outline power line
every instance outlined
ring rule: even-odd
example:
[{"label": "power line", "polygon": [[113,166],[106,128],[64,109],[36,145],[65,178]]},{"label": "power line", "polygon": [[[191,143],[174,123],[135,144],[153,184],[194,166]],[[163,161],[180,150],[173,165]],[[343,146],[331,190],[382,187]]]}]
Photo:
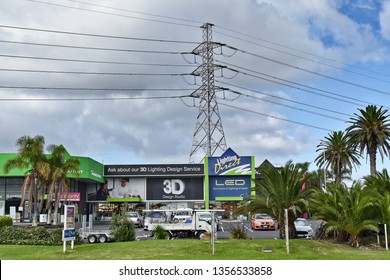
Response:
[{"label": "power line", "polygon": [[[227,47],[233,50],[243,53],[243,54],[247,54],[275,63],[301,71],[315,75],[330,79],[339,82],[343,83],[360,88],[372,91],[386,95],[390,96],[390,93],[388,92],[377,89],[352,82],[334,77],[320,73],[303,68],[286,63],[281,61],[256,54],[240,49],[228,45],[224,45]],[[389,80],[385,82],[390,83]]]},{"label": "power line", "polygon": [[76,59],[62,58],[44,57],[28,56],[12,55],[4,54],[0,54],[0,57],[12,58],[21,59],[44,60],[55,61],[74,62],[87,63],[108,64],[128,65],[145,66],[151,66],[172,67],[193,67],[193,65],[185,64],[174,64],[152,63],[144,63],[130,62],[110,61],[92,60]]},{"label": "power line", "polygon": [[164,51],[148,50],[123,49],[113,48],[102,48],[94,47],[78,46],[72,45],[50,44],[44,43],[28,42],[16,41],[4,40],[0,40],[1,43],[19,44],[26,45],[42,46],[49,47],[71,48],[76,49],[96,50],[99,51],[108,51],[129,52],[143,53],[164,54],[176,54],[174,55],[181,54],[187,54],[187,52]]},{"label": "power line", "polygon": [[79,91],[194,91],[195,89],[188,89],[181,88],[183,89],[173,88],[98,88],[76,87],[54,87],[32,86],[14,86],[0,85],[0,88],[7,89],[17,89],[38,90],[58,90]]},{"label": "power line", "polygon": [[202,22],[196,21],[187,19],[174,17],[158,15],[156,14],[142,12],[131,10],[109,6],[103,5],[93,4],[81,1],[72,0],[68,0],[66,1],[84,4],[92,6],[101,7],[116,10],[120,11],[124,11],[132,13],[144,15],[157,17],[166,19],[170,19],[180,21],[195,23],[202,25],[204,23]]},{"label": "power line", "polygon": [[224,106],[240,110],[247,112],[252,113],[263,116],[267,117],[284,121],[309,127],[321,130],[332,132],[333,130],[328,129],[321,127],[316,126],[300,122],[290,120],[283,118],[278,117],[266,114],[251,110],[243,108],[236,106],[230,105],[225,103],[219,102],[219,104]]},{"label": "power line", "polygon": [[[270,103],[281,106],[286,107],[291,109],[316,115],[328,118],[345,122],[347,120],[339,118],[320,113],[314,111],[308,110],[293,106],[270,100],[265,99],[263,98],[257,97],[247,94],[234,90],[231,89],[227,89],[227,90],[238,95],[257,100],[260,100],[264,102]],[[315,107],[316,109],[321,108],[319,109],[326,110],[324,109],[319,107],[311,106],[312,105],[302,103],[301,105],[304,105],[312,108]],[[351,116],[346,114],[345,114],[347,116]]]},{"label": "power line", "polygon": [[256,93],[257,93],[270,97],[297,104],[321,110],[341,115],[348,116],[348,117],[351,115],[340,112],[337,111],[324,108],[310,104],[300,102],[279,96],[278,96],[261,91],[256,90],[244,87],[237,85],[232,84],[224,82],[218,80],[218,84],[219,83],[249,91]]},{"label": "power line", "polygon": [[199,26],[191,25],[192,24],[179,23],[168,21],[162,20],[150,19],[132,16],[107,12],[100,11],[83,8],[77,7],[75,7],[59,4],[35,0],[26,0],[28,1],[42,4],[54,6],[71,9],[82,11],[84,11],[101,14],[121,17],[147,21],[159,23],[169,24],[174,25],[184,26],[188,27],[199,28]]},{"label": "power line", "polygon": [[193,44],[199,44],[199,42],[183,41],[177,40],[155,39],[147,38],[131,37],[119,36],[107,35],[99,34],[85,33],[66,31],[54,30],[25,27],[16,26],[4,25],[0,25],[0,28],[3,28],[14,29],[32,31],[43,32],[60,34],[71,35],[85,36],[92,37],[106,38],[115,39],[131,40],[146,41],[153,42],[172,43]]},{"label": "power line", "polygon": [[[236,66],[228,63],[224,63],[238,68],[256,73],[264,76],[268,78],[258,76],[229,67],[224,67],[227,69],[237,73],[245,75],[264,80],[269,82],[278,84],[282,85],[302,91],[315,94],[321,96],[342,102],[359,106],[363,106],[367,104],[371,104],[373,103],[346,96],[325,90],[320,89],[284,79],[256,71],[242,67]],[[347,100],[352,100],[364,103],[366,104],[361,104],[351,101]],[[336,97],[328,96],[330,95],[341,97],[346,99],[341,99]]]},{"label": "power line", "polygon": [[[301,49],[290,47],[285,45],[261,38],[251,35],[220,26],[216,25],[216,27],[236,34],[242,35],[246,37],[261,41],[272,45],[280,47],[300,53],[314,57],[319,58],[323,60],[335,63],[339,65],[345,66],[356,69],[362,71],[379,75],[383,76],[390,77],[390,75],[385,73],[359,67],[336,60],[323,56],[304,51]],[[321,62],[310,59],[306,57],[298,56],[298,55],[283,51],[279,49],[273,48],[255,43],[251,41],[247,40],[224,33],[218,31],[214,31],[223,35],[229,37],[249,43],[265,48],[270,49],[277,52],[286,54],[319,64],[331,67],[340,69],[346,72],[348,72],[378,80],[385,81],[385,80],[380,79],[360,73],[352,71],[339,67],[333,65],[325,64],[321,61]]]},{"label": "power line", "polygon": [[192,75],[192,73],[183,73],[185,74],[179,73],[137,73],[115,72],[97,72],[75,71],[67,71],[45,70],[23,69],[21,69],[0,68],[0,71],[11,72],[18,72],[37,73],[58,74],[69,74],[102,75],[116,75],[137,76],[179,76]]},{"label": "power line", "polygon": [[0,102],[13,101],[23,102],[42,101],[113,101],[134,100],[148,100],[169,99],[180,99],[188,97],[194,98],[192,96],[188,95],[181,95],[179,96],[167,96],[159,97],[161,96],[147,97],[93,97],[87,98],[89,97],[69,98],[70,97],[64,98],[0,98]]}]

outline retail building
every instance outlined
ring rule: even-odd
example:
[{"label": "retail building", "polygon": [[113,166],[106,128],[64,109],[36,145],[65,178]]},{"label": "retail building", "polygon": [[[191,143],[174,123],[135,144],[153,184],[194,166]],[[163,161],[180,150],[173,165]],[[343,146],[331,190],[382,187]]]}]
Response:
[{"label": "retail building", "polygon": [[[92,159],[83,157],[74,157],[80,160],[80,168],[69,173],[70,185],[70,191],[65,203],[77,205],[78,214],[83,215],[93,214],[93,219],[99,221],[110,221],[113,214],[122,210],[131,211],[137,211],[155,209],[165,210],[169,215],[179,208],[206,209],[223,209],[225,218],[233,218],[234,211],[244,199],[251,195],[251,191],[254,187],[255,171],[253,156],[240,156],[229,148],[224,154],[218,157],[206,157],[203,164],[122,164],[104,165]],[[26,170],[12,170],[6,175],[2,169],[6,161],[16,156],[16,154],[0,154],[0,202],[4,203],[1,214],[9,215],[11,206],[17,207],[23,221],[31,218],[26,210],[29,202],[25,202],[25,207],[19,208],[20,200],[22,196],[21,189]],[[41,209],[41,213],[45,213],[45,209]]]}]

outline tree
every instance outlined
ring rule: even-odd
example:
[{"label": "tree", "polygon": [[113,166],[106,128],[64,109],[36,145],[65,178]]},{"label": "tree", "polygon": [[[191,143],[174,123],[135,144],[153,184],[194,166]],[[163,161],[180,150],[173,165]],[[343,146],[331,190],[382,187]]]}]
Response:
[{"label": "tree", "polygon": [[382,107],[378,108],[374,105],[368,105],[365,110],[359,108],[360,115],[354,113],[354,116],[347,122],[352,124],[347,128],[347,132],[352,141],[354,141],[362,155],[366,150],[366,155],[368,155],[370,160],[370,175],[373,176],[376,174],[376,157],[378,150],[380,154],[383,162],[384,156],[389,156],[390,144],[390,130],[389,115],[387,114],[388,110],[383,110]]},{"label": "tree", "polygon": [[50,204],[54,199],[54,210],[53,225],[58,225],[58,210],[61,196],[64,192],[66,198],[69,191],[68,186],[68,181],[67,177],[68,172],[72,170],[76,170],[79,168],[80,162],[78,159],[71,158],[67,159],[65,156],[66,150],[62,145],[57,146],[55,145],[50,145],[47,150],[52,153],[48,160],[50,165],[51,173],[51,182],[47,200],[48,206],[48,223],[51,223],[51,209]]},{"label": "tree", "polygon": [[381,172],[377,172],[375,176],[366,176],[364,179],[364,183],[371,196],[374,197],[374,206],[373,213],[369,213],[377,218],[378,222],[388,225],[387,226],[388,235],[390,232],[390,177],[386,169]]},{"label": "tree", "polygon": [[346,172],[350,174],[352,170],[352,168],[360,165],[359,159],[360,157],[359,152],[355,149],[355,145],[353,141],[349,137],[349,136],[341,131],[329,133],[327,137],[317,145],[317,149],[316,152],[320,152],[315,161],[319,168],[323,168],[327,170],[330,168],[335,175],[336,183],[341,183],[342,179]]},{"label": "tree", "polygon": [[7,161],[4,166],[4,172],[7,173],[13,168],[24,169],[28,169],[22,188],[22,197],[20,206],[23,206],[25,199],[26,192],[28,191],[29,195],[30,209],[29,208],[30,213],[33,213],[33,226],[38,226],[38,201],[44,197],[39,197],[39,191],[42,186],[41,182],[46,180],[49,173],[49,166],[44,153],[44,149],[45,141],[43,136],[38,135],[34,137],[26,136],[20,137],[16,142],[19,152],[16,157]]},{"label": "tree", "polygon": [[111,223],[109,227],[110,233],[113,237],[116,242],[123,242],[134,241],[135,239],[135,233],[134,224],[133,222],[128,220],[124,213],[121,213],[113,215]]},{"label": "tree", "polygon": [[312,189],[309,201],[309,207],[315,211],[315,217],[320,219],[326,222],[325,227],[325,231],[327,234],[334,231],[336,232],[338,237],[342,237],[346,232],[350,246],[358,247],[360,242],[360,235],[363,231],[368,230],[378,231],[377,223],[376,219],[369,215],[369,211],[374,206],[375,200],[372,196],[369,195],[368,191],[363,189],[363,185],[355,181],[350,189],[344,184],[329,184],[326,192],[320,189]]},{"label": "tree", "polygon": [[300,213],[304,212],[306,204],[305,196],[305,192],[302,190],[305,183],[309,178],[307,172],[309,163],[299,163],[294,165],[292,161],[288,161],[280,170],[270,165],[266,165],[261,171],[263,178],[256,181],[256,196],[248,198],[239,211],[249,211],[253,213],[257,212],[266,213],[277,219],[280,227],[280,238],[286,238],[285,228],[284,209],[288,209],[288,224],[289,234],[292,238],[296,237],[296,232],[294,222]]}]

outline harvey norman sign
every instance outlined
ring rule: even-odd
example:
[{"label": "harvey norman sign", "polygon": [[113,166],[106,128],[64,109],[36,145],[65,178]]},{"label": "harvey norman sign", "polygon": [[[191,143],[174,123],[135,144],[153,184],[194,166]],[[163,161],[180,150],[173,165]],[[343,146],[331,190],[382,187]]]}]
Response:
[{"label": "harvey norman sign", "polygon": [[166,164],[168,165],[160,164],[149,164],[145,165],[104,165],[104,176],[160,176],[182,176],[195,175],[204,176],[204,164]]}]

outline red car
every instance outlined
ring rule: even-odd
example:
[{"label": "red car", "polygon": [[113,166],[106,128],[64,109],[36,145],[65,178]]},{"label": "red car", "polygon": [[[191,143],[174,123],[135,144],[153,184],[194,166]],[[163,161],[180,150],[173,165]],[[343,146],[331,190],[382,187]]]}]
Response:
[{"label": "red car", "polygon": [[256,214],[252,216],[251,223],[252,229],[257,230],[276,230],[276,224],[272,217],[266,214]]}]

